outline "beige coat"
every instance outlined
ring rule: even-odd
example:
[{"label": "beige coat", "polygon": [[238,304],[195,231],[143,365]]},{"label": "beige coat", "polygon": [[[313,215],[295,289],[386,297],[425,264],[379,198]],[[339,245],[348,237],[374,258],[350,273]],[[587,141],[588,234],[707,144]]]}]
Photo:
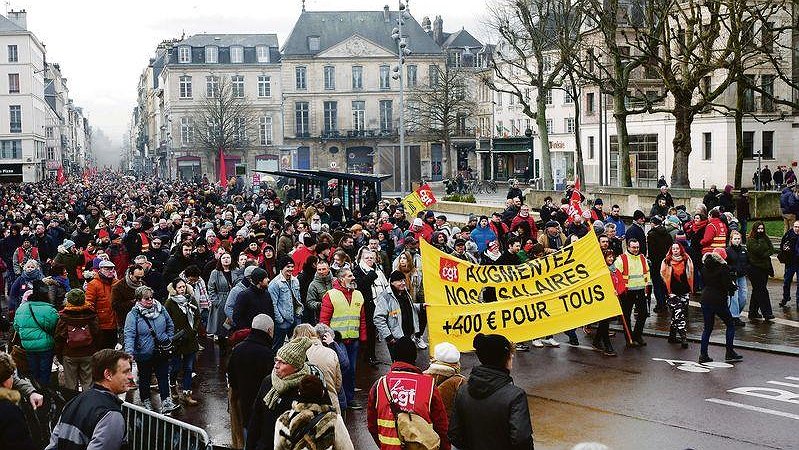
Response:
[{"label": "beige coat", "polygon": [[341,388],[342,384],[342,376],[337,353],[333,350],[324,346],[319,339],[313,339],[313,343],[306,353],[308,362],[318,367],[324,375],[324,382],[330,396],[331,403],[339,414],[341,413],[338,398],[338,392]]}]

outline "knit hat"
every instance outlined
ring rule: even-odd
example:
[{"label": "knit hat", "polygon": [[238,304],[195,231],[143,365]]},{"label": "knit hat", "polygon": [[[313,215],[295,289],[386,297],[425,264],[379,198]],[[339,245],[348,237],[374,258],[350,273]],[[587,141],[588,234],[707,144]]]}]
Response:
[{"label": "knit hat", "polygon": [[76,288],[74,288],[67,292],[65,298],[67,302],[71,305],[76,306],[81,306],[85,304],[85,294],[83,290]]},{"label": "knit hat", "polygon": [[268,273],[263,269],[259,267],[256,267],[250,276],[251,280],[253,284],[258,284],[262,281],[268,277]]},{"label": "knit hat", "polygon": [[11,356],[7,353],[2,353],[0,356],[0,383],[4,382],[13,376],[16,368],[13,360]]},{"label": "knit hat", "polygon": [[503,336],[496,334],[486,335],[479,332],[474,338],[473,343],[480,363],[484,365],[496,367],[504,367],[505,363],[509,356],[511,351],[511,344],[508,339]]},{"label": "knit hat", "polygon": [[311,340],[307,337],[303,336],[301,337],[295,338],[282,346],[277,352],[276,356],[282,359],[283,361],[297,369],[301,369],[305,363],[307,359],[306,353],[312,344]]},{"label": "knit hat", "polygon": [[422,227],[424,224],[424,222],[418,217],[414,219],[412,225],[415,226]]},{"label": "knit hat", "polygon": [[448,342],[444,342],[437,344],[434,348],[434,359],[439,362],[443,363],[452,364],[458,363],[460,360],[460,353],[456,347],[452,344]]},{"label": "knit hat", "polygon": [[278,271],[282,271],[286,266],[295,264],[292,258],[287,256],[283,256],[278,260],[276,264],[276,268]]},{"label": "knit hat", "polygon": [[265,314],[257,314],[253,319],[251,328],[263,331],[271,336],[274,332],[274,321],[269,315]]},{"label": "knit hat", "polygon": [[410,364],[415,364],[417,356],[417,349],[415,344],[409,336],[403,336],[394,344],[393,361],[397,362],[398,361],[404,362]]},{"label": "knit hat", "polygon": [[402,272],[398,270],[394,270],[390,275],[389,280],[392,283],[396,281],[405,280],[405,276]]},{"label": "knit hat", "polygon": [[75,246],[75,242],[71,240],[68,239],[63,241],[62,246],[67,250]]},{"label": "knit hat", "polygon": [[432,211],[428,210],[425,214],[425,219],[430,218],[431,218],[435,217],[435,213]]},{"label": "knit hat", "polygon": [[644,212],[640,210],[636,210],[633,215],[633,220],[638,221],[636,220],[645,219],[645,217],[646,217]]},{"label": "knit hat", "polygon": [[603,205],[603,200],[600,198],[596,198],[594,201],[594,205]]}]

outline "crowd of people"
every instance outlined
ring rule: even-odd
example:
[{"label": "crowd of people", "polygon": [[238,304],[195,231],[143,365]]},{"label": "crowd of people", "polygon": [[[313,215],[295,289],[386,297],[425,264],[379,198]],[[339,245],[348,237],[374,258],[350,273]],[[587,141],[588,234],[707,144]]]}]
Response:
[{"label": "crowd of people", "polygon": [[[776,253],[785,265],[785,291],[780,306],[788,308],[792,279],[799,271],[799,189],[787,185],[780,200],[788,229],[776,249],[760,220],[752,223],[749,233],[749,194],[744,188],[735,199],[730,185],[720,192],[714,186],[695,208],[677,205],[665,185],[650,210],[622,211],[618,204],[606,208],[601,198],[583,199],[584,212],[574,206],[571,186],[560,200],[548,197],[536,217],[531,207],[512,189],[505,209],[488,216],[472,216],[460,227],[429,210],[408,218],[399,199],[374,201],[361,209],[351,209],[335,195],[302,198],[266,187],[254,190],[232,181],[226,189],[214,184],[129,179],[103,171],[90,180],[0,186],[0,209],[3,213],[0,256],[5,272],[6,308],[15,333],[9,346],[14,361],[0,360],[0,378],[12,366],[40,386],[52,384],[54,363],[60,368],[57,383],[110,414],[86,419],[84,402],[69,402],[52,437],[52,443],[71,440],[78,448],[103,429],[101,439],[117,439],[120,394],[150,410],[165,414],[203,401],[192,391],[197,352],[216,347],[224,359],[228,382],[233,444],[250,449],[293,448],[303,438],[326,444],[319,448],[353,448],[341,414],[366,407],[368,428],[380,449],[396,449],[412,434],[438,441],[438,447],[532,449],[532,430],[524,392],[513,384],[510,372],[515,352],[561,344],[552,336],[514,344],[499,335],[478,335],[473,343],[480,363],[467,379],[460,375],[460,353],[449,343],[438,343],[425,373],[416,365],[418,352],[428,347],[419,243],[423,240],[459,259],[486,265],[518,264],[553,253],[594,231],[623,309],[621,319],[628,347],[645,347],[644,324],[651,313],[670,315],[670,341],[687,349],[687,308],[692,295],[700,292],[704,325],[698,361],[709,362],[708,343],[717,316],[726,325],[726,361],[742,360],[733,347],[735,327],[746,326],[740,315],[748,303],[748,320],[774,319],[766,283],[772,272],[771,256]],[[371,387],[366,405],[356,399],[356,373],[364,364],[376,366],[384,344],[393,362],[388,374]],[[608,357],[616,355],[608,319],[587,330],[594,348]],[[43,401],[35,388],[26,384],[24,393],[33,405]],[[567,331],[569,345],[579,345],[578,330]],[[487,287],[480,301],[496,301],[496,293]],[[421,426],[409,416],[419,416],[429,427]],[[157,386],[157,396],[151,396],[151,379]]]}]

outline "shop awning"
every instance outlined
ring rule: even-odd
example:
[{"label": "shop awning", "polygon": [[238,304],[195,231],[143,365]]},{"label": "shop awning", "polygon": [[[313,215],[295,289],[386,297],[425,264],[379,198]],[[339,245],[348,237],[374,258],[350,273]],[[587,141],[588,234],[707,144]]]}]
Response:
[{"label": "shop awning", "polygon": [[[530,138],[505,138],[503,139],[494,139],[493,144],[493,153],[530,153]],[[481,149],[475,151],[478,153],[488,153],[490,150],[486,147],[481,147]]]}]

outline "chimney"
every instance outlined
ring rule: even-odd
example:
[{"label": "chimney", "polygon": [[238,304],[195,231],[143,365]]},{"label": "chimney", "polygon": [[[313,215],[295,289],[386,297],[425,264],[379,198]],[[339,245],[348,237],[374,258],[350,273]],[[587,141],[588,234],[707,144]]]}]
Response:
[{"label": "chimney", "polygon": [[436,43],[441,44],[443,35],[443,20],[441,16],[437,15],[433,23],[433,39]]},{"label": "chimney", "polygon": [[390,22],[389,10],[389,6],[387,5],[385,5],[383,9],[383,14],[385,24]]},{"label": "chimney", "polygon": [[422,20],[421,26],[426,33],[430,33],[431,31],[431,22],[429,18],[430,17],[424,16]]},{"label": "chimney", "polygon": [[14,23],[23,29],[27,30],[26,16],[26,10],[23,9],[19,11],[14,11],[12,10],[7,13],[7,18]]}]

